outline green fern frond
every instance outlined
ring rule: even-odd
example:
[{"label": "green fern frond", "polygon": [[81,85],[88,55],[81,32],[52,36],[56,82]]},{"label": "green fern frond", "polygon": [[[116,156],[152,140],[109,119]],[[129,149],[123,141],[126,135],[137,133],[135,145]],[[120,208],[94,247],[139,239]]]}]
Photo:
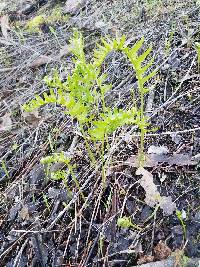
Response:
[{"label": "green fern frond", "polygon": [[77,31],[74,31],[73,37],[70,40],[69,50],[70,50],[72,54],[76,56],[78,60],[86,62],[85,61],[84,44],[84,40],[82,34]]},{"label": "green fern frond", "polygon": [[142,46],[144,42],[144,37],[143,37],[138,41],[136,42],[132,48],[126,47],[124,47],[122,51],[126,53],[130,60],[131,57],[132,58],[134,59],[134,57],[135,59],[138,51]]},{"label": "green fern frond", "polygon": [[[151,51],[151,47],[146,50],[142,55],[138,56],[136,52],[137,51],[142,47],[139,47],[143,42],[142,38],[137,44],[136,49],[132,50],[132,48],[130,49],[125,49],[125,53],[133,65],[133,66],[135,70],[137,79],[140,81],[141,81],[141,85],[143,86],[145,82],[146,82],[155,75],[156,71],[150,73],[152,74],[145,76],[145,74],[150,68],[153,64],[154,60],[153,58],[145,65],[143,66],[144,62],[143,64],[144,61],[149,55]],[[140,91],[142,91],[142,88],[139,88]]]},{"label": "green fern frond", "polygon": [[30,112],[34,110],[35,109],[39,108],[44,105],[52,103],[62,104],[60,103],[62,102],[63,105],[64,101],[60,101],[63,100],[64,98],[64,96],[60,94],[58,98],[51,87],[50,92],[48,95],[46,92],[44,92],[42,97],[38,95],[35,95],[35,99],[33,99],[27,103],[22,106],[22,107],[26,112]]},{"label": "green fern frond", "polygon": [[133,108],[129,110],[116,109],[112,110],[108,110],[107,114],[101,114],[101,116],[100,120],[92,122],[93,126],[93,128],[88,130],[90,137],[94,140],[103,140],[105,136],[110,134],[112,133],[120,127],[124,125],[134,124],[136,121],[136,115],[137,113],[135,108]]},{"label": "green fern frond", "polygon": [[110,40],[108,37],[107,40],[106,40],[102,38],[101,41],[102,45],[98,44],[97,43],[97,48],[98,49],[94,50],[94,60],[93,64],[96,66],[101,66],[107,56],[111,51],[115,50],[119,50],[121,51],[125,49],[125,44],[126,38],[124,35],[120,38],[116,38],[118,39]]},{"label": "green fern frond", "polygon": [[[44,105],[51,103],[55,103],[65,107],[66,113],[73,119],[77,119],[79,130],[84,138],[87,151],[92,163],[96,164],[96,157],[99,156],[99,152],[92,152],[90,142],[100,142],[102,150],[101,152],[102,160],[102,179],[105,183],[105,173],[106,163],[104,159],[104,150],[109,148],[108,136],[122,126],[134,124],[139,127],[141,134],[141,144],[140,153],[143,154],[144,146],[144,140],[148,125],[144,112],[145,95],[149,90],[146,84],[156,73],[152,68],[155,59],[151,57],[152,48],[150,47],[143,51],[144,36],[131,47],[127,45],[125,36],[111,40],[108,38],[101,40],[101,44],[97,44],[97,48],[94,51],[94,56],[91,61],[87,61],[85,54],[83,37],[80,33],[75,32],[70,42],[69,48],[73,57],[74,67],[71,72],[67,77],[65,83],[59,78],[59,74],[56,70],[50,78],[45,77],[44,80],[47,86],[50,88],[49,93],[45,92],[41,96],[37,95],[28,103],[24,104],[23,108],[27,111],[31,111]],[[140,96],[138,103],[139,108],[133,103],[133,108],[123,110],[110,108],[105,101],[106,94],[113,86],[106,82],[106,74],[102,74],[102,65],[108,55],[111,51],[120,51],[125,55],[132,65],[138,82],[138,89]],[[59,155],[55,154],[46,158],[46,162],[52,163],[56,161],[64,161],[68,167],[78,188],[80,188],[68,159],[64,158],[63,154]]]},{"label": "green fern frond", "polygon": [[55,153],[49,156],[47,156],[41,159],[41,163],[44,164],[60,163],[62,163],[69,164],[70,162],[70,158],[65,155],[64,152],[60,152],[62,153]]}]

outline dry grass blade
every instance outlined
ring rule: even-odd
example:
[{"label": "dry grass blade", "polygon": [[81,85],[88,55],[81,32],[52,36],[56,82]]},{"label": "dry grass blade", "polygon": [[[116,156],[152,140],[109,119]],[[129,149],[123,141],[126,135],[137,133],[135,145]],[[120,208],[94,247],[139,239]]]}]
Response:
[{"label": "dry grass blade", "polygon": [[8,15],[3,15],[5,16],[0,17],[0,21],[1,31],[3,36],[6,40],[10,39],[9,35],[8,30],[10,30],[9,23],[9,19]]}]

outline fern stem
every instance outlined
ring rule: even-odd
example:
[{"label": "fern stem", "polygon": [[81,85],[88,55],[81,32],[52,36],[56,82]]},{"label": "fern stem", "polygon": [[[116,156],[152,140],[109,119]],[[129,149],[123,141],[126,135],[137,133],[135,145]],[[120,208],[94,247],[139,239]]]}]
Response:
[{"label": "fern stem", "polygon": [[96,164],[96,160],[93,153],[90,148],[90,146],[87,139],[85,132],[82,126],[80,124],[80,129],[84,139],[86,145],[86,149],[88,153],[90,159],[93,165],[94,164],[95,165]]},{"label": "fern stem", "polygon": [[104,95],[105,94],[101,93],[101,98],[103,111],[104,115],[106,112],[106,108]]},{"label": "fern stem", "polygon": [[[145,127],[143,121],[144,123],[144,85],[140,78],[141,77],[138,77],[138,85],[140,96],[140,119],[141,125],[140,129],[141,133],[140,142],[139,161],[139,165],[142,166],[144,165],[144,147],[145,131]],[[136,71],[136,75],[139,76],[139,74],[138,75]]]},{"label": "fern stem", "polygon": [[74,180],[74,181],[76,185],[76,186],[80,192],[81,195],[84,201],[85,201],[85,197],[82,191],[81,190],[79,183],[73,171],[73,169],[71,165],[71,164],[68,163],[67,166],[69,170],[73,180]]},{"label": "fern stem", "polygon": [[102,160],[102,182],[103,188],[104,190],[106,186],[106,182],[105,167],[104,159],[105,151],[104,147],[105,143],[105,137],[104,135],[102,142],[101,156]]}]

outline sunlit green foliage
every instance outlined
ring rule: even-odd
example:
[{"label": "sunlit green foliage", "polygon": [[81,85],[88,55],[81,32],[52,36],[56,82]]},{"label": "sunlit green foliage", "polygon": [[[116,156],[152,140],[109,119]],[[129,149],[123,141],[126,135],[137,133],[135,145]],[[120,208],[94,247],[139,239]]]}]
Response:
[{"label": "sunlit green foliage", "polygon": [[[141,134],[141,146],[140,153],[143,154],[144,136],[148,125],[147,120],[144,114],[144,97],[148,90],[146,83],[154,76],[156,72],[150,70],[154,59],[150,59],[145,65],[144,63],[151,52],[151,48],[149,48],[142,53],[139,53],[144,41],[144,37],[140,40],[132,47],[127,46],[125,37],[117,38],[113,40],[107,39],[102,39],[102,44],[98,45],[94,52],[94,58],[90,61],[86,60],[83,37],[80,33],[76,32],[70,42],[69,48],[73,56],[74,68],[64,83],[60,78],[57,72],[50,78],[45,77],[44,81],[50,89],[50,93],[44,93],[42,96],[36,95],[35,98],[23,106],[26,111],[30,111],[46,104],[55,103],[64,107],[66,112],[72,119],[77,119],[79,128],[85,140],[87,149],[92,162],[93,163],[98,160],[99,154],[93,153],[88,142],[100,142],[102,146],[102,154],[101,156],[102,162],[104,157],[104,143],[107,142],[109,136],[120,127],[126,125],[136,125],[140,128]],[[138,81],[138,88],[140,96],[140,105],[125,109],[114,108],[107,105],[105,100],[106,94],[112,89],[112,85],[106,82],[106,74],[101,73],[101,66],[109,53],[114,50],[118,50],[125,54],[131,63],[135,72],[136,77]],[[102,175],[105,176],[105,169],[104,171]]]},{"label": "sunlit green foliage", "polygon": [[40,26],[44,23],[50,24],[50,25],[54,23],[61,22],[65,22],[68,20],[68,16],[67,15],[63,15],[60,7],[55,7],[52,11],[51,13],[47,14],[44,13],[36,16],[31,19],[26,23],[25,27],[27,31],[32,32],[40,32]]}]

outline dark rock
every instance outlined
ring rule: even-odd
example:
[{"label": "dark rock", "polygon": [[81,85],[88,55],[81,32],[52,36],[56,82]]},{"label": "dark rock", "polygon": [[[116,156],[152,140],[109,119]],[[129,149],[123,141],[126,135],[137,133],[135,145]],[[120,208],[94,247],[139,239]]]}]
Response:
[{"label": "dark rock", "polygon": [[61,201],[68,201],[70,199],[69,194],[69,192],[65,189],[57,189],[52,187],[48,189],[48,197],[52,199],[57,199]]},{"label": "dark rock", "polygon": [[131,200],[127,200],[126,204],[126,208],[129,214],[130,215],[131,215],[135,212],[136,208],[135,201]]},{"label": "dark rock", "polygon": [[152,210],[148,205],[145,205],[142,210],[141,215],[141,220],[144,221],[151,215],[153,211]]},{"label": "dark rock", "polygon": [[12,206],[9,212],[9,216],[8,220],[11,221],[15,220],[16,216],[17,218],[18,213],[20,210],[22,206],[21,203],[17,203],[15,204],[13,205],[15,206]]},{"label": "dark rock", "polygon": [[45,173],[44,168],[42,164],[38,164],[31,170],[30,175],[29,182],[29,186],[33,188],[33,186],[35,186],[43,184],[45,180]]}]

